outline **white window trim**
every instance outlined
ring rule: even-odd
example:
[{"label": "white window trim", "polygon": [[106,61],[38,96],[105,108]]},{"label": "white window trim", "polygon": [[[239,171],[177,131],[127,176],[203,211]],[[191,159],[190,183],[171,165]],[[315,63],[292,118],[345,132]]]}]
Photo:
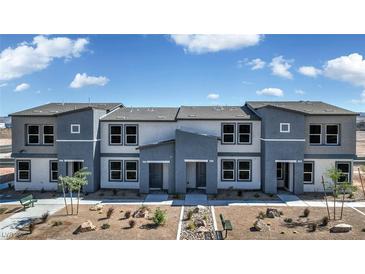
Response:
[{"label": "white window trim", "polygon": [[[251,144],[252,140],[251,141],[252,137],[251,138],[252,134],[252,124],[248,123],[238,123],[237,128],[238,136],[237,143],[240,144]],[[248,133],[240,133],[240,125],[248,125],[250,129],[250,132]],[[249,137],[249,141],[247,142],[240,142],[240,136],[243,135],[248,135]]]},{"label": "white window trim", "polygon": [[[80,132],[80,124],[71,124],[70,128],[71,132],[71,134],[79,134]],[[73,131],[73,127],[75,126],[78,127],[78,131]]]},{"label": "white window trim", "polygon": [[[235,171],[236,173],[235,167],[236,161],[233,159],[222,159],[221,162],[221,180],[224,181],[235,181]],[[233,175],[233,178],[232,179],[228,179],[224,178],[224,171],[231,171]],[[233,169],[224,169],[224,162],[233,162]]]},{"label": "white window trim", "polygon": [[[17,178],[16,178],[18,182],[30,182],[31,180],[31,161],[29,160],[18,160],[17,163],[17,167],[16,165],[17,171]],[[19,163],[22,162],[27,162],[29,165],[29,169],[27,170],[20,170],[23,172],[27,172],[28,174],[28,179],[20,179],[20,174]]]},{"label": "white window trim", "polygon": [[311,172],[307,172],[303,170],[303,174],[311,174],[311,181],[305,181],[304,179],[304,175],[303,178],[303,183],[306,184],[314,184],[314,163],[312,162],[305,162],[302,164],[310,164],[312,166],[312,170]]},{"label": "white window trim", "polygon": [[[339,136],[340,128],[339,124],[326,124],[325,127],[325,144],[328,145],[339,145]],[[327,134],[327,126],[337,126],[337,134]],[[328,135],[333,136],[337,135],[337,142],[335,143],[327,143],[327,137]]]},{"label": "white window trim", "polygon": [[[138,172],[138,167],[139,161],[137,160],[125,160],[124,163],[124,181],[129,182],[138,182],[138,177],[139,179]],[[127,170],[127,163],[130,162],[136,162],[136,170]],[[128,179],[127,176],[127,172],[134,172],[136,175],[136,179]]]},{"label": "white window trim", "polygon": [[[123,127],[124,129],[123,125],[112,124],[110,125],[109,126],[110,130],[109,139],[109,144],[112,145],[122,145],[123,143]],[[121,131],[121,133],[119,134],[112,134],[111,131],[111,127],[120,127]],[[118,143],[112,143],[112,136],[120,136],[120,142]]]},{"label": "white window trim", "polygon": [[[242,159],[238,159],[237,162],[237,181],[242,181],[244,182],[251,181],[251,177],[252,161],[250,160]],[[240,179],[239,177],[240,171],[248,171],[249,175],[249,178],[247,179]],[[242,162],[248,162],[249,164],[249,169],[240,169],[239,167],[239,163]]]},{"label": "white window trim", "polygon": [[[123,181],[123,161],[121,160],[110,160],[109,163],[109,181],[111,182],[115,182],[115,181],[119,182]],[[114,162],[120,162],[121,168],[120,170],[114,169],[111,168],[111,163]],[[112,173],[113,171],[117,171],[120,172],[120,179],[112,179]]]},{"label": "white window trim", "polygon": [[[236,124],[234,123],[223,123],[221,127],[222,133],[222,141],[221,139],[222,144],[235,144],[236,142],[235,143],[236,135]],[[224,126],[227,125],[233,125],[233,132],[231,133],[225,133],[224,130]],[[233,137],[233,141],[231,142],[225,142],[224,140],[224,136],[226,135],[232,135]]]},{"label": "white window trim", "polygon": [[[125,127],[124,133],[125,137],[125,141],[124,144],[128,146],[138,145],[138,125],[132,124],[127,124],[123,127]],[[136,129],[136,134],[128,134],[127,131],[127,127],[135,127]],[[128,136],[134,136],[136,137],[136,141],[135,143],[131,143],[126,140],[128,140]]]},{"label": "white window trim", "polygon": [[[55,140],[54,133],[54,125],[43,125],[43,139],[43,144],[48,145],[54,144]],[[53,134],[48,134],[44,133],[45,132],[44,129],[46,126],[52,126],[53,128]],[[45,137],[48,136],[53,136],[53,142],[51,143],[46,143],[45,141]]]},{"label": "white window trim", "polygon": [[[31,124],[27,125],[27,144],[30,145],[35,145],[40,144],[40,125],[34,125]],[[31,134],[29,132],[29,127],[32,126],[37,126],[38,128],[38,134]],[[29,139],[30,135],[34,136],[32,135],[38,136],[38,142],[36,143],[30,143]]]},{"label": "white window trim", "polygon": [[[290,123],[280,123],[280,133],[290,133]],[[283,128],[281,127],[286,126],[284,125],[288,126],[288,130],[283,130]]]},{"label": "white window trim", "polygon": [[[58,161],[56,160],[51,160],[50,163],[50,182],[57,182],[58,180],[59,179],[53,180],[53,176],[52,176],[54,172],[57,172],[57,179],[58,177]],[[52,170],[52,164],[53,162],[57,163],[57,170]]]},{"label": "white window trim", "polygon": [[[310,124],[309,127],[309,141],[310,145],[321,145],[322,143],[322,124]],[[318,135],[318,133],[311,134],[310,131],[310,126],[320,126],[320,132]],[[319,134],[320,137],[320,142],[318,143],[311,143],[310,141],[310,137],[313,136],[318,136]]]},{"label": "white window trim", "polygon": [[[344,164],[348,165],[348,168],[349,172],[343,172],[341,169],[342,174],[343,174],[347,176],[347,182],[351,181],[350,180],[351,169],[351,165],[350,162],[337,162],[336,165],[336,169],[338,169],[338,165],[340,164]],[[339,182],[337,183],[341,183],[343,182]],[[346,180],[345,181],[346,183]]]}]

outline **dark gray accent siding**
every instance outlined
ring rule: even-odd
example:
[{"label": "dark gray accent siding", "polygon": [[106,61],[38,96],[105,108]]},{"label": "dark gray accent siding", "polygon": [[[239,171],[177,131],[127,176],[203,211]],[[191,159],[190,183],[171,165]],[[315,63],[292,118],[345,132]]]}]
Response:
[{"label": "dark gray accent siding", "polygon": [[352,154],[304,154],[304,158],[307,159],[356,159],[356,155]]},{"label": "dark gray accent siding", "polygon": [[218,152],[218,156],[225,157],[237,157],[241,156],[242,157],[260,157],[261,155],[261,153],[257,152]]},{"label": "dark gray accent siding", "polygon": [[57,158],[57,154],[53,154],[29,153],[13,153],[12,152],[11,157],[16,158]]},{"label": "dark gray accent siding", "polygon": [[102,153],[101,152],[100,157],[140,157],[140,154],[138,153]]}]

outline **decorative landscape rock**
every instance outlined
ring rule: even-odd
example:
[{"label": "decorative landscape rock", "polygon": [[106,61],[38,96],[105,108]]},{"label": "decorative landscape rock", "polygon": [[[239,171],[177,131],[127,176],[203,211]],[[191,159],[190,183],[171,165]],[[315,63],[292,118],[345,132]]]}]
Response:
[{"label": "decorative landscape rock", "polygon": [[197,205],[199,206],[195,207],[193,211],[194,213],[198,213],[202,211],[206,210],[206,207],[201,205]]},{"label": "decorative landscape rock", "polygon": [[330,228],[330,232],[333,233],[346,233],[352,230],[352,226],[348,224],[338,224]]},{"label": "decorative landscape rock", "polygon": [[91,209],[88,210],[93,211],[98,211],[103,210],[103,207],[105,207],[101,204],[97,204],[95,205],[89,208]]},{"label": "decorative landscape rock", "polygon": [[271,218],[279,217],[281,216],[280,212],[276,209],[272,208],[267,208],[266,213],[266,217]]},{"label": "decorative landscape rock", "polygon": [[136,218],[148,218],[149,210],[147,207],[141,207],[133,213],[133,217]]},{"label": "decorative landscape rock", "polygon": [[96,226],[92,224],[93,223],[89,220],[87,220],[87,221],[81,224],[79,228],[79,232],[82,232],[80,233],[85,232],[92,231],[96,230]]},{"label": "decorative landscape rock", "polygon": [[[210,208],[205,206],[199,206],[195,207],[185,207],[183,216],[180,237],[181,240],[208,240],[215,239],[216,237],[213,223],[213,219]],[[188,217],[189,211],[191,211],[192,215],[190,219],[186,217]],[[190,227],[193,222],[193,228]]]},{"label": "decorative landscape rock", "polygon": [[195,226],[199,228],[200,227],[206,227],[206,222],[204,220],[200,219],[196,219],[194,222]]},{"label": "decorative landscape rock", "polygon": [[269,230],[269,226],[262,221],[261,219],[257,219],[254,223],[254,225],[253,226],[256,231],[267,231]]}]

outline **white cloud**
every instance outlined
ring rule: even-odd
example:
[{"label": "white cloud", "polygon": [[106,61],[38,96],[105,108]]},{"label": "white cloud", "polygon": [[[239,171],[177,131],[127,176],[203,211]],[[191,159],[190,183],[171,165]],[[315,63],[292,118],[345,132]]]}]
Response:
[{"label": "white cloud", "polygon": [[356,104],[365,104],[365,91],[364,89],[360,95],[360,99],[353,99],[352,102]]},{"label": "white cloud", "polygon": [[309,77],[316,77],[320,74],[321,74],[322,71],[321,70],[316,68],[312,66],[304,66],[300,67],[298,71],[302,74]]},{"label": "white cloud", "polygon": [[262,95],[275,96],[280,97],[284,95],[284,93],[281,89],[277,88],[264,88],[264,89],[256,91],[256,92],[258,95]]},{"label": "white cloud", "polygon": [[215,100],[219,99],[220,95],[215,93],[211,93],[207,95],[207,98],[213,100]]},{"label": "white cloud", "polygon": [[265,67],[266,63],[266,62],[259,58],[255,58],[257,59],[252,59],[251,61],[247,61],[246,64],[247,65],[251,67],[251,70],[256,70],[263,69]]},{"label": "white cloud", "polygon": [[26,90],[30,88],[30,85],[26,83],[22,83],[22,84],[17,85],[15,89],[13,90],[16,92],[20,92]]},{"label": "white cloud", "polygon": [[8,85],[7,83],[2,83],[1,85],[0,83],[0,88],[4,87]]},{"label": "white cloud", "polygon": [[295,93],[300,95],[304,95],[306,92],[304,90],[298,89],[294,91],[296,92]]},{"label": "white cloud", "polygon": [[288,60],[283,58],[283,56],[280,56],[273,58],[271,63],[268,65],[270,66],[272,70],[272,74],[277,76],[289,79],[292,79],[292,75],[290,71],[288,70],[290,69],[292,65],[290,63],[294,62],[292,61],[294,60]]},{"label": "white cloud", "polygon": [[323,68],[324,72],[324,75],[332,79],[339,80],[350,83],[356,86],[360,86],[365,87],[365,61],[363,58],[363,56],[357,53],[353,53],[347,56],[343,56],[327,61]]},{"label": "white cloud", "polygon": [[49,38],[43,35],[34,37],[31,43],[24,42],[13,48],[9,47],[3,50],[0,54],[0,80],[9,80],[22,77],[24,75],[30,74],[34,72],[42,70],[48,67],[55,58],[63,58],[67,60],[76,57],[80,57],[80,54],[86,50],[86,45],[89,43],[87,39],[83,38],[75,39],[75,40],[65,37],[61,37]]},{"label": "white cloud", "polygon": [[109,81],[109,79],[103,76],[97,76],[99,77],[93,76],[89,76],[85,73],[82,74],[78,73],[77,73],[75,77],[71,83],[70,82],[70,87],[73,88],[81,88],[85,86],[95,85],[100,86],[105,86]]},{"label": "white cloud", "polygon": [[216,52],[224,50],[233,50],[247,47],[257,45],[263,37],[260,35],[203,35],[187,35],[171,35],[171,39],[178,45],[183,46],[186,52],[199,54],[211,52]]}]

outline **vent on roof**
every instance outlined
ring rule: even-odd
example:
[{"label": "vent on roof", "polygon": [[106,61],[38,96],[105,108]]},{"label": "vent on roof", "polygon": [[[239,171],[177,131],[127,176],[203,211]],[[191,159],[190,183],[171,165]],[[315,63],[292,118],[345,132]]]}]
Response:
[{"label": "vent on roof", "polygon": [[216,106],[215,109],[217,111],[223,111],[224,109],[224,107],[222,106]]},{"label": "vent on roof", "polygon": [[188,117],[196,117],[196,114],[189,114]]},{"label": "vent on roof", "polygon": [[116,118],[121,119],[126,119],[126,116],[116,116]]},{"label": "vent on roof", "polygon": [[157,117],[158,119],[162,119],[166,118],[166,117],[162,115],[158,115]]},{"label": "vent on roof", "polygon": [[234,116],[238,117],[245,117],[245,115],[243,114],[238,114]]},{"label": "vent on roof", "polygon": [[333,112],[333,110],[329,109],[324,109],[324,112]]},{"label": "vent on roof", "polygon": [[42,113],[42,110],[33,110],[34,113]]},{"label": "vent on roof", "polygon": [[48,112],[53,113],[58,113],[60,111],[55,110],[51,110]]}]

